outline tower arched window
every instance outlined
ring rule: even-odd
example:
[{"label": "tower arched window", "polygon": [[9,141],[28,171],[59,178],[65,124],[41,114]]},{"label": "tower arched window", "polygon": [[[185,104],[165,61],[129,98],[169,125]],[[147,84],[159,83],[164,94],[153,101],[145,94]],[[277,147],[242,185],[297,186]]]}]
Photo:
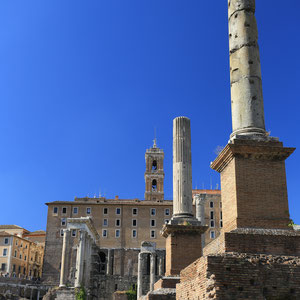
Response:
[{"label": "tower arched window", "polygon": [[155,178],[152,182],[152,191],[156,191],[157,189],[157,182]]},{"label": "tower arched window", "polygon": [[157,170],[157,161],[155,160],[153,160],[152,167],[153,172],[154,171]]}]

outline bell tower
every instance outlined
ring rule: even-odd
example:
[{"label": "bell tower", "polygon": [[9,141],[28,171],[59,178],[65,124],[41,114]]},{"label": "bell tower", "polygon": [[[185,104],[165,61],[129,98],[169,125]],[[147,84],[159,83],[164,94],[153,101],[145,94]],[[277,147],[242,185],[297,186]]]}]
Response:
[{"label": "bell tower", "polygon": [[164,153],[162,149],[158,148],[156,142],[156,137],[153,142],[152,148],[146,150],[145,157],[146,166],[145,177],[145,200],[158,201],[164,201],[164,172],[163,167]]}]

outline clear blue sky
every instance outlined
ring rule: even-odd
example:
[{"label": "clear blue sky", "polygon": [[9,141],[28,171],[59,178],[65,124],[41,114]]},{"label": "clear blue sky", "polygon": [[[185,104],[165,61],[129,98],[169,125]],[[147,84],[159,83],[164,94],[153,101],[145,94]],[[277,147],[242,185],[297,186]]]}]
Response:
[{"label": "clear blue sky", "polygon": [[[43,203],[58,200],[73,200],[75,196],[94,196],[100,192],[107,197],[144,198],[145,149],[151,147],[155,126],[157,130],[158,145],[165,150],[165,198],[172,198],[172,119],[182,114],[191,118],[192,134],[193,186],[208,188],[219,184],[219,174],[209,169],[210,161],[214,160],[217,146],[226,146],[231,130],[227,10],[227,1],[169,0],[2,0],[0,4],[0,140],[0,197],[1,201],[0,224],[17,224],[30,230],[45,229],[47,208]],[[273,1],[257,0],[257,15],[259,29],[266,121],[266,127],[286,145],[300,148],[299,132],[300,86],[300,61],[299,57],[300,37],[299,0]],[[300,154],[297,150],[286,162],[291,217],[300,225],[299,176]]]}]

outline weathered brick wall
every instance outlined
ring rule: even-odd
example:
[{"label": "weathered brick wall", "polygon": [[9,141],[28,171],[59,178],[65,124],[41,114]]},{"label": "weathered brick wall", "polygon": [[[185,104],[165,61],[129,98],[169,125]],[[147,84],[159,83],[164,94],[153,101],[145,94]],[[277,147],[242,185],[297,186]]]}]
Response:
[{"label": "weathered brick wall", "polygon": [[206,256],[201,258],[181,272],[181,283],[177,285],[176,293],[177,291],[176,299],[184,300],[225,299],[231,300],[240,299],[253,299],[257,300],[274,299],[288,299],[293,300],[300,299],[300,258],[291,256],[254,255],[248,254],[241,254],[227,253],[213,256]]},{"label": "weathered brick wall", "polygon": [[225,233],[225,251],[228,252],[253,253],[254,254],[260,253],[277,255],[281,255],[300,256],[300,232],[292,230],[275,230],[247,229],[238,229],[234,231],[229,233]]}]

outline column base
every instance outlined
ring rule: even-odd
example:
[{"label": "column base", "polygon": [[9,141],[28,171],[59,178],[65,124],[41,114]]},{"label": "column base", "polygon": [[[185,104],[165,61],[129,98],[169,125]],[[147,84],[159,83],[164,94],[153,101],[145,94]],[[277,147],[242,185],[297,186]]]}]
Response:
[{"label": "column base", "polygon": [[[195,219],[184,220],[172,219],[170,224],[165,224],[162,229],[161,233],[166,239],[166,276],[179,276],[180,271],[197,259],[202,255],[202,235],[208,228],[208,226],[201,226],[200,222]],[[173,224],[178,221],[183,223]]]}]

